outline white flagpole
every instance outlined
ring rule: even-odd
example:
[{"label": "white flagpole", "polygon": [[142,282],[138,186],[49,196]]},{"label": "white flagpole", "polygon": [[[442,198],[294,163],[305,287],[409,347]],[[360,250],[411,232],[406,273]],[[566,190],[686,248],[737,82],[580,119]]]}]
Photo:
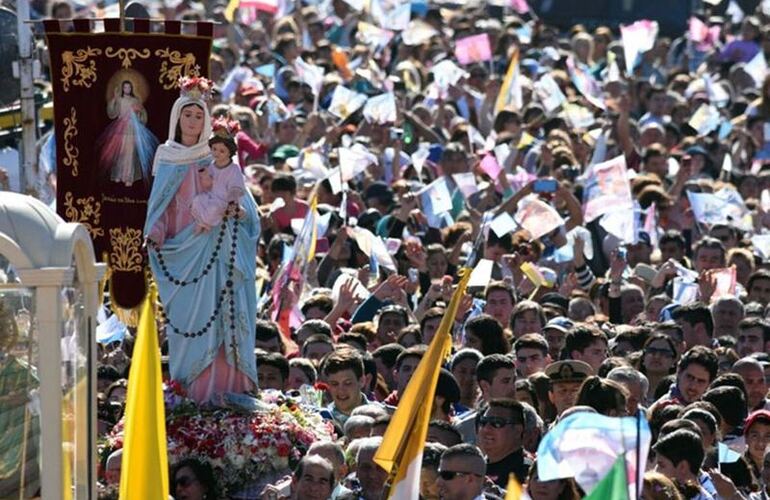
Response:
[{"label": "white flagpole", "polygon": [[22,127],[21,154],[22,167],[20,171],[20,192],[25,193],[29,189],[33,187],[37,169],[35,147],[37,137],[34,95],[34,81],[33,36],[28,22],[30,15],[30,6],[28,1],[22,0],[17,3],[17,29],[19,53],[18,72],[20,87],[20,110]]}]

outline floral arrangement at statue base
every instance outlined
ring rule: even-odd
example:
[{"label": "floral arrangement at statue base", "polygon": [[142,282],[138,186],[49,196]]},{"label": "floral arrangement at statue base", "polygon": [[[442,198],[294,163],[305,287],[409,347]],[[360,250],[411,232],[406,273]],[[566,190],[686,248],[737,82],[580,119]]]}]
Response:
[{"label": "floral arrangement at statue base", "polygon": [[[315,441],[333,439],[333,426],[318,414],[314,403],[320,395],[308,386],[300,398],[292,398],[276,391],[264,391],[256,397],[238,395],[233,398],[226,397],[224,403],[229,406],[199,406],[187,397],[185,390],[177,383],[172,381],[163,386],[167,423],[166,427],[169,465],[190,457],[207,461],[212,467],[220,487],[227,496],[240,496],[239,492],[259,487],[260,480],[267,477],[278,477],[290,471]],[[103,453],[109,453],[123,446],[123,420],[121,420],[108,436]]]}]

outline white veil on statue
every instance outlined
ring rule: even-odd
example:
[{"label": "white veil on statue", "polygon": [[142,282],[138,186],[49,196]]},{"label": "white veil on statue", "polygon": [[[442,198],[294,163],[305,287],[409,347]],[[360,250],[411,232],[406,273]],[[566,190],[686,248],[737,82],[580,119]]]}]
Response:
[{"label": "white veil on statue", "polygon": [[[155,176],[159,162],[170,163],[187,163],[203,157],[209,154],[208,140],[212,133],[212,123],[205,95],[198,91],[188,92],[182,91],[180,97],[176,100],[172,108],[170,116],[168,140],[157,148],[152,171]],[[198,143],[192,146],[186,146],[176,141],[176,133],[182,109],[192,104],[199,106],[205,112],[204,125]]]}]

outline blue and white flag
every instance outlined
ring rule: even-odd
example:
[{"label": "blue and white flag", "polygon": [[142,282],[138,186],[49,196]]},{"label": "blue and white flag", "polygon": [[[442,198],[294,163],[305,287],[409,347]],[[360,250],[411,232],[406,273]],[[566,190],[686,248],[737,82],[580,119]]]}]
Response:
[{"label": "blue and white flag", "polygon": [[366,95],[353,91],[339,84],[333,91],[331,103],[329,107],[329,112],[343,120],[355,112],[365,104],[367,100]]},{"label": "blue and white flag", "polygon": [[726,202],[712,193],[696,193],[688,191],[687,195],[692,209],[693,215],[698,222],[709,224],[723,223],[727,222],[724,210]]},{"label": "blue and white flag", "polygon": [[119,342],[123,340],[127,332],[127,326],[118,320],[117,315],[113,315],[98,325],[96,329],[96,342],[105,345],[115,342]]},{"label": "blue and white flag", "polygon": [[730,189],[724,188],[715,193],[699,193],[687,192],[688,197],[695,219],[699,222],[706,224],[714,224],[721,223],[730,224],[743,230],[747,230],[751,229],[751,220],[743,199],[737,191]]},{"label": "blue and white flag", "polygon": [[397,118],[397,113],[395,96],[392,92],[379,95],[375,97],[369,98],[364,107],[363,112],[364,116],[369,122],[379,124],[394,123]]},{"label": "blue and white flag", "polygon": [[406,2],[402,3],[395,0],[372,0],[370,4],[370,14],[375,23],[382,28],[390,30],[399,31],[406,30],[411,19],[411,2]]},{"label": "blue and white flag", "polygon": [[692,116],[688,124],[691,127],[696,130],[699,136],[704,136],[708,134],[719,127],[722,118],[717,107],[707,104],[702,104]]},{"label": "blue and white flag", "polygon": [[314,95],[318,95],[322,89],[325,71],[322,67],[306,62],[300,57],[294,61],[294,67],[300,81],[308,85],[312,90]]},{"label": "blue and white flag", "polygon": [[681,305],[685,305],[697,301],[699,290],[698,284],[685,278],[677,276],[673,279],[672,298],[673,302]]},{"label": "blue and white flag", "polygon": [[380,238],[367,229],[356,226],[351,229],[353,238],[361,251],[365,254],[370,257],[370,268],[373,272],[381,267],[393,272],[398,270],[392,256],[389,252],[385,241]]},{"label": "blue and white flag", "polygon": [[[641,490],[641,484],[638,480],[644,472],[652,436],[646,419],[633,417],[610,417],[590,412],[577,412],[559,421],[543,438],[537,450],[538,477],[541,482],[564,478],[573,477],[587,495],[610,470],[620,455],[625,453],[625,458],[629,488],[629,498],[638,498],[639,491],[634,491],[638,486]],[[636,450],[638,441],[640,448]]]},{"label": "blue and white flag", "polygon": [[432,227],[441,228],[445,224],[443,214],[448,214],[452,207],[452,195],[445,177],[441,176],[419,192],[422,210],[428,220],[428,225]]},{"label": "blue and white flag", "polygon": [[737,461],[741,458],[741,454],[733,450],[727,445],[719,441],[718,445],[718,451],[719,463],[733,463]]}]

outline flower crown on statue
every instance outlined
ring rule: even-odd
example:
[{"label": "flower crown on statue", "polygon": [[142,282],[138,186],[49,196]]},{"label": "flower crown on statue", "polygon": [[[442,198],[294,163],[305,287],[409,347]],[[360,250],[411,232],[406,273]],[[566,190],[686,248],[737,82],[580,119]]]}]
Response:
[{"label": "flower crown on statue", "polygon": [[235,120],[230,120],[226,118],[217,118],[212,124],[213,136],[229,139],[234,139],[235,135],[241,130],[240,123]]},{"label": "flower crown on statue", "polygon": [[202,99],[206,101],[210,100],[213,86],[213,82],[207,78],[201,77],[194,77],[184,76],[179,79],[180,95],[183,97],[189,97],[195,99]]}]

